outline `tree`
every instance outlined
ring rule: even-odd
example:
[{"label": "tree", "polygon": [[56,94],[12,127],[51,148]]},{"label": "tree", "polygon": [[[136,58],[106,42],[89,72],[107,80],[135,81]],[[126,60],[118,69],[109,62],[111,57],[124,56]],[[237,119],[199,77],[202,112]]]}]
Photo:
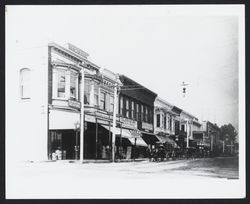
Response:
[{"label": "tree", "polygon": [[228,125],[224,124],[226,125],[221,126],[220,131],[220,139],[224,141],[227,141],[231,143],[231,142],[235,143],[236,137],[238,133],[232,124],[229,123]]}]

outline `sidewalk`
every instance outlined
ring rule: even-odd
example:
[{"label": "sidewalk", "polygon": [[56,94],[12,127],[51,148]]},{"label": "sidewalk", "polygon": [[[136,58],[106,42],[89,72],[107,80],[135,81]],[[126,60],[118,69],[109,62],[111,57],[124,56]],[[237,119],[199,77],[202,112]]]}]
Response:
[{"label": "sidewalk", "polygon": [[[147,161],[150,159],[146,158],[138,158],[136,159],[120,159],[115,161],[115,163],[128,162],[138,162]],[[86,159],[81,163],[112,163],[112,161],[108,160],[100,160],[96,159],[98,160],[92,159]],[[80,163],[80,160],[48,160],[43,162],[52,162],[67,163]]]}]

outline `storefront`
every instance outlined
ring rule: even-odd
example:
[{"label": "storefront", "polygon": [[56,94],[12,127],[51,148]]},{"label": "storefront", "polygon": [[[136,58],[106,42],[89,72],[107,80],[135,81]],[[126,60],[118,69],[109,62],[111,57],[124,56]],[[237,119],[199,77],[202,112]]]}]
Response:
[{"label": "storefront", "polygon": [[51,109],[49,115],[49,123],[48,146],[48,156],[50,160],[72,159],[76,159],[79,158],[79,146],[80,142],[79,131],[80,117],[80,113],[75,111],[66,110],[58,109]]}]

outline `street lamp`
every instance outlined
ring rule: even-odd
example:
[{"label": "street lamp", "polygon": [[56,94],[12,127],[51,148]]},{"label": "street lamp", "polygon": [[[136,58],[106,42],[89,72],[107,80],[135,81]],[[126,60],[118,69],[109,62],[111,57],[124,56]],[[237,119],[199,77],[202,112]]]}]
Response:
[{"label": "street lamp", "polygon": [[80,123],[78,121],[74,124],[75,126],[75,131],[76,135],[74,136],[76,136],[75,140],[76,138],[75,152],[75,160],[79,159],[78,158],[79,145],[78,144],[78,137],[77,132],[78,132],[80,128]]}]

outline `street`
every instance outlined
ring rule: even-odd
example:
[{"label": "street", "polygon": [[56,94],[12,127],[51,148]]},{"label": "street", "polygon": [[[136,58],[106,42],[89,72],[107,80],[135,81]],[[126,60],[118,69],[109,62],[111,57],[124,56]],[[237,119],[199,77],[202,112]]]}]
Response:
[{"label": "street", "polygon": [[[59,198],[80,198],[87,190],[94,191],[94,189],[104,188],[103,184],[108,186],[107,182],[114,181],[118,185],[125,182],[138,181],[135,185],[142,181],[154,180],[162,182],[171,183],[176,180],[182,180],[189,179],[196,180],[208,179],[212,180],[217,179],[238,179],[238,159],[231,157],[221,158],[210,158],[191,160],[182,160],[158,162],[151,162],[147,161],[133,162],[109,163],[86,163],[82,164],[78,163],[70,163],[65,161],[32,163],[21,163],[13,165],[9,165],[6,172],[7,183],[6,186],[7,197],[35,198],[39,197],[44,198],[44,196],[50,198],[58,197]],[[88,182],[88,188],[82,186]]]}]

